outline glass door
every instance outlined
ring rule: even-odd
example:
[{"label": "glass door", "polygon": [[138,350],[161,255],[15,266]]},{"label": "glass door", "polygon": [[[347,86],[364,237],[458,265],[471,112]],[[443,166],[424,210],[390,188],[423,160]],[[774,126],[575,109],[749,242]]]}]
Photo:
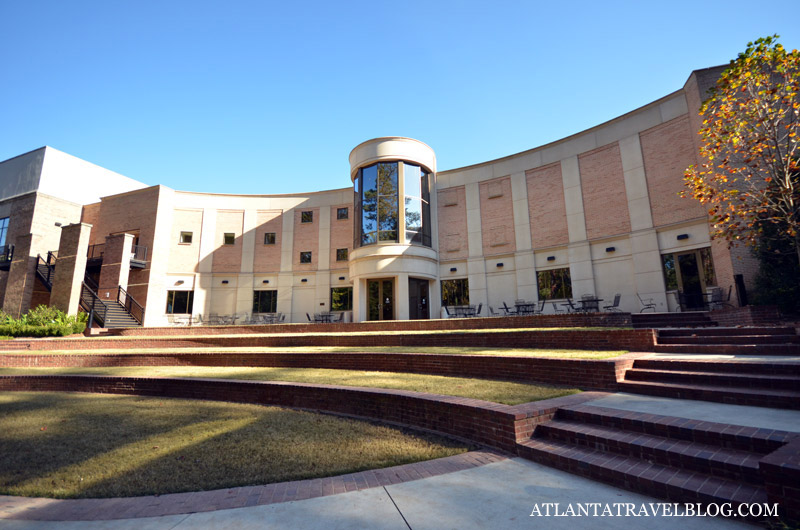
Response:
[{"label": "glass door", "polygon": [[409,278],[409,316],[411,320],[420,319],[429,319],[429,311],[428,307],[429,301],[429,284],[428,280],[413,278]]},{"label": "glass door", "polygon": [[379,279],[377,280],[367,280],[367,320],[394,320],[393,293],[393,279]]},{"label": "glass door", "polygon": [[678,264],[686,307],[690,309],[700,309],[704,308],[703,288],[696,252],[685,254],[677,254]]}]

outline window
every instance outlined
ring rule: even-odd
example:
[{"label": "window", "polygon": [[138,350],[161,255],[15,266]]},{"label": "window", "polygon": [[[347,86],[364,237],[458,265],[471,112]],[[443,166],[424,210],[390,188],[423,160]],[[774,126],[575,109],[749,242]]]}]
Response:
[{"label": "window", "polygon": [[312,252],[310,251],[306,251],[304,252],[300,252],[300,263],[311,263],[312,261]]},{"label": "window", "polygon": [[538,292],[539,299],[563,299],[572,297],[571,277],[569,268],[562,268],[537,272]]},{"label": "window", "polygon": [[234,245],[235,243],[235,234],[233,233],[224,233],[224,244],[227,245]]},{"label": "window", "polygon": [[6,243],[6,239],[9,221],[8,217],[0,219],[0,246],[4,246]]},{"label": "window", "polygon": [[191,232],[181,232],[180,234],[180,238],[179,240],[180,244],[191,244],[192,242],[193,233]]},{"label": "window", "polygon": [[313,211],[302,211],[301,214],[301,222],[304,223],[312,223],[313,221]]},{"label": "window", "polygon": [[431,246],[429,176],[418,166],[404,163],[404,186],[405,194],[404,201],[405,239],[407,243],[414,243],[426,246]]},{"label": "window", "polygon": [[276,244],[276,233],[272,232],[268,232],[264,234],[264,244],[267,245],[272,245]]},{"label": "window", "polygon": [[257,290],[259,291],[254,291],[252,313],[273,313],[277,312],[277,290]]},{"label": "window", "polygon": [[193,306],[193,291],[167,291],[167,295],[166,314],[191,314]]},{"label": "window", "polygon": [[345,220],[349,218],[349,209],[346,207],[342,208],[338,208],[337,211],[337,220]]},{"label": "window", "polygon": [[398,162],[380,163],[361,169],[358,177],[359,183],[360,196],[357,200],[361,207],[360,234],[356,238],[356,246],[375,244],[379,241],[398,242]]},{"label": "window", "polygon": [[442,306],[469,305],[469,290],[468,279],[456,279],[452,280],[441,280],[442,300]]},{"label": "window", "polygon": [[347,248],[343,248],[341,249],[337,249],[336,252],[336,261],[348,261],[348,250]]},{"label": "window", "polygon": [[331,311],[347,311],[352,310],[352,295],[353,291],[352,287],[336,287],[331,289],[330,305]]}]

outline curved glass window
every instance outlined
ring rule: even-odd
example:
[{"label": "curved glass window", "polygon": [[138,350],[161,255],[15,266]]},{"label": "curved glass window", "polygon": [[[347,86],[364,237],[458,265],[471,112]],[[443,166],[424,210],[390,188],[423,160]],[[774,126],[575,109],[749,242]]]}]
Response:
[{"label": "curved glass window", "polygon": [[[405,232],[404,242],[430,246],[430,205],[429,174],[418,166],[399,162],[382,162],[360,169],[354,183],[355,215],[354,246],[359,247],[384,242],[400,243],[401,231]],[[400,200],[401,192],[404,199],[402,213],[400,209]],[[398,176],[403,173],[402,183]]]}]

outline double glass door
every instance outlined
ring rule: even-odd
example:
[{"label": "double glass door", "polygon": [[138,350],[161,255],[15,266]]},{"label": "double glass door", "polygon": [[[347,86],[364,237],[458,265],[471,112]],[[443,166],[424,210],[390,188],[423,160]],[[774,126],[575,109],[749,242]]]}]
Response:
[{"label": "double glass door", "polygon": [[367,320],[394,320],[394,279],[378,279],[376,280],[367,280]]},{"label": "double glass door", "polygon": [[409,318],[413,320],[420,319],[429,319],[429,310],[428,306],[429,298],[429,280],[414,278],[409,278]]}]

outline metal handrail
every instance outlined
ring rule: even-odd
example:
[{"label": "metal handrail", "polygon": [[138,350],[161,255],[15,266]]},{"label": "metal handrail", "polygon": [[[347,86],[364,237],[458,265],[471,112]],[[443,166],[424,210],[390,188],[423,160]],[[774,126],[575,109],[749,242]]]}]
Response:
[{"label": "metal handrail", "polygon": [[142,261],[142,262],[146,261],[147,257],[148,248],[146,246],[138,245],[132,245],[132,254],[133,252],[132,260],[138,261]]},{"label": "metal handrail", "polygon": [[51,253],[48,251],[48,256],[46,261],[41,255],[37,255],[37,264],[36,271],[45,285],[49,290],[52,285],[54,277],[55,259],[51,259]]},{"label": "metal handrail", "polygon": [[48,251],[47,255],[47,259],[46,261],[48,265],[55,266],[56,262],[58,258],[58,252],[57,250],[55,251]]},{"label": "metal handrail", "polygon": [[125,309],[131,317],[141,325],[143,322],[145,309],[121,286],[118,285],[117,300]]},{"label": "metal handrail", "polygon": [[106,321],[108,309],[108,305],[100,299],[98,295],[83,281],[81,289],[80,304],[83,309],[89,313],[89,320],[90,326],[93,319],[97,319],[98,323],[102,326],[104,326]]},{"label": "metal handrail", "polygon": [[10,262],[13,260],[13,256],[15,247],[14,245],[3,245],[0,249],[0,262]]},{"label": "metal handrail", "polygon": [[87,259],[102,259],[104,252],[105,244],[96,244],[94,245],[89,245],[87,251]]}]

